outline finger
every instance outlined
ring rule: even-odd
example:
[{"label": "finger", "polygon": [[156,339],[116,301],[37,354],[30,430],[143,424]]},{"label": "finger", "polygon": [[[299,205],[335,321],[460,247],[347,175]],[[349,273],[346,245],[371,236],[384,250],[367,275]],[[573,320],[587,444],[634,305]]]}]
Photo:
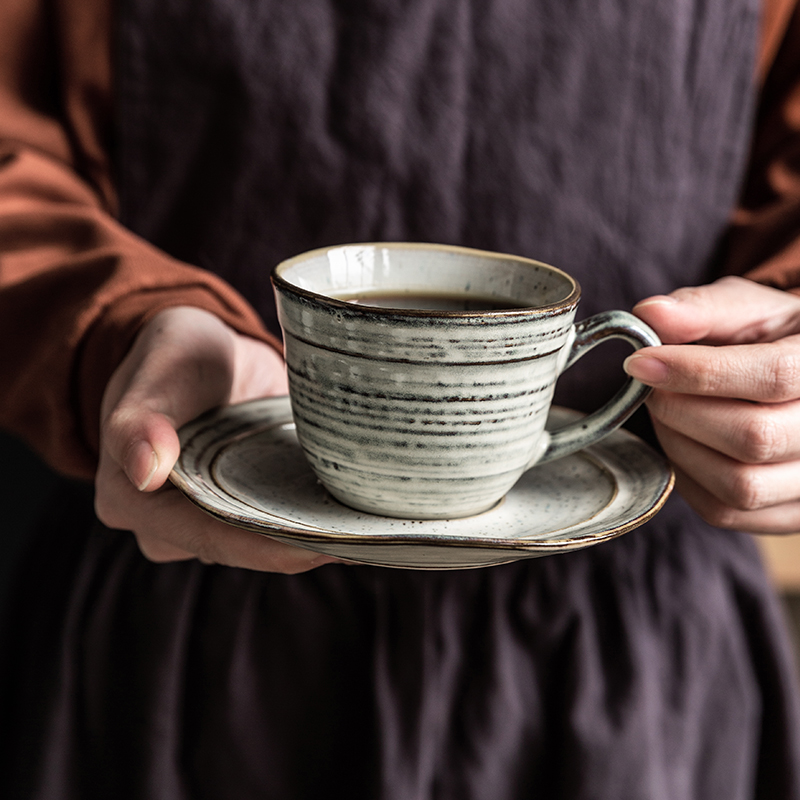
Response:
[{"label": "finger", "polygon": [[163,373],[156,375],[153,381],[148,374],[138,375],[104,425],[104,442],[117,462],[122,466],[132,483],[141,491],[153,490],[163,485],[179,455],[180,445],[176,430],[181,425],[209,409],[227,402],[241,402],[258,397],[288,393],[284,363],[273,349],[257,341],[239,337],[236,346],[237,358],[233,382],[205,380],[202,391],[184,392],[180,384],[180,371],[189,372],[197,365],[186,367],[184,363],[167,364],[165,371],[176,383],[160,390],[154,385]]},{"label": "finger", "polygon": [[753,511],[800,500],[800,462],[792,461],[775,464],[745,464],[716,451],[654,421],[656,433],[666,455],[672,463],[725,506],[741,511]]},{"label": "finger", "polygon": [[145,496],[138,492],[117,469],[100,477],[96,499],[96,511],[99,519],[108,527],[133,531],[144,555],[153,561],[164,562],[196,558],[204,562],[271,572],[290,574],[302,572],[338,560],[331,557],[282,543],[260,534],[224,524],[189,503],[183,495],[171,486]]},{"label": "finger", "polygon": [[177,561],[192,560],[196,558],[194,554],[188,551],[184,550],[164,541],[150,533],[131,531],[134,535],[138,546],[143,555],[149,560],[155,563],[169,563]]},{"label": "finger", "polygon": [[121,405],[108,419],[103,427],[103,447],[125,473],[131,483],[140,492],[153,491],[163,486],[180,454],[180,443],[174,426],[169,419],[162,414],[149,412],[144,408],[133,411],[126,405]]},{"label": "finger", "polygon": [[694,342],[717,343],[748,343],[773,341],[800,331],[800,297],[737,277],[726,277],[706,286],[681,288],[668,295],[655,296],[643,300],[634,307],[633,312],[654,329],[664,343],[673,344]]},{"label": "finger", "polygon": [[102,446],[125,471],[132,483],[141,491],[151,491],[164,484],[179,454],[178,427],[208,409],[225,402],[229,396],[234,378],[234,340],[232,331],[213,315],[194,308],[175,308],[162,312],[141,331],[131,351],[110,380],[103,400]]},{"label": "finger", "polygon": [[726,505],[678,468],[675,468],[676,478],[675,489],[705,521],[716,527],[753,533],[772,534],[792,534],[800,531],[800,502],[793,501],[757,510],[741,510]]},{"label": "finger", "polygon": [[103,400],[103,444],[139,490],[151,491],[164,484],[179,454],[178,427],[209,409],[227,402],[236,402],[287,392],[285,369],[282,358],[275,350],[262,342],[236,334],[215,316],[199,309],[179,307],[162,312],[142,330],[129,354],[112,377]]},{"label": "finger", "polygon": [[647,400],[647,408],[655,422],[739,461],[752,464],[774,463],[800,458],[800,401],[771,404],[755,404],[747,401],[699,396],[656,390]]},{"label": "finger", "polygon": [[790,336],[771,343],[714,347],[702,345],[667,345],[642,349],[628,357],[624,363],[624,369],[629,375],[651,386],[673,392],[773,403],[791,401],[800,397],[800,336]]}]

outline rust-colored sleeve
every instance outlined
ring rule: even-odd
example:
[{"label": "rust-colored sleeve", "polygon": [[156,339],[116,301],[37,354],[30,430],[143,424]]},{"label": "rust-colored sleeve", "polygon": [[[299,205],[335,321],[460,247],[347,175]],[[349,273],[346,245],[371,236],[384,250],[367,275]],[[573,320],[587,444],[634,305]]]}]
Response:
[{"label": "rust-colored sleeve", "polygon": [[89,478],[94,474],[98,446],[99,410],[103,389],[142,323],[166,307],[184,304],[209,309],[241,332],[272,342],[252,308],[229,286],[205,271],[177,262],[122,228],[114,219],[115,202],[107,155],[111,89],[109,4],[104,0],[1,0],[0,5],[0,426],[22,437],[54,467],[67,474]]},{"label": "rust-colored sleeve", "polygon": [[[755,280],[781,288],[797,290],[800,286],[800,7],[782,0],[768,0],[767,10],[773,5],[773,15],[765,21],[765,41],[762,46],[763,56],[760,62],[760,76],[763,81],[749,166],[740,206],[736,211],[723,247],[722,271],[727,274],[743,274]],[[769,57],[773,52],[774,58],[769,66]]]}]

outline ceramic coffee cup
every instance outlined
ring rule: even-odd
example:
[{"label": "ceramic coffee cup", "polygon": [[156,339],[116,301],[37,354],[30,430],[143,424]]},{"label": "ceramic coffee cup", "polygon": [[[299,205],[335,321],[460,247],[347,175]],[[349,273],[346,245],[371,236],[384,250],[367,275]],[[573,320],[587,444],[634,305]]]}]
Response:
[{"label": "ceramic coffee cup", "polygon": [[519,257],[449,246],[397,243],[370,243],[319,249],[290,259],[275,267],[272,277],[285,344],[292,408],[299,441],[317,477],[334,497],[350,507],[375,514],[412,519],[460,518],[483,512],[501,500],[524,472],[542,461],[556,459],[594,443],[621,425],[644,400],[650,389],[630,378],[608,404],[590,415],[553,433],[544,430],[558,375],[591,348],[609,338],[624,339],[636,348],[661,344],[652,329],[624,311],[609,311],[574,325],[580,290],[576,280],[557,268]]}]

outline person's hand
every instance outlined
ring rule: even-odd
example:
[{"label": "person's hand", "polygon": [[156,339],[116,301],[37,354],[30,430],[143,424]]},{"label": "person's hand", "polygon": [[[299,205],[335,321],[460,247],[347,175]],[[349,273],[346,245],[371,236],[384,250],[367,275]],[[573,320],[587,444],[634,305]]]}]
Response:
[{"label": "person's hand", "polygon": [[665,344],[661,347],[641,349],[627,359],[624,366],[630,375],[656,388],[647,403],[659,441],[676,470],[676,487],[701,516],[718,527],[765,533],[790,533],[800,531],[800,297],[732,276],[703,287],[679,289],[670,295],[647,298],[634,307],[634,313],[654,328]]},{"label": "person's hand", "polygon": [[113,374],[104,394],[101,416],[101,449],[96,481],[96,513],[108,527],[133,531],[142,552],[151,561],[164,562],[197,558],[201,561],[283,573],[301,572],[334,560],[299,548],[291,547],[259,534],[223,524],[194,506],[166,480],[180,453],[176,429],[203,412],[221,404],[238,402],[263,396],[285,394],[287,389],[284,365],[279,355],[266,344],[237,334],[214,315],[196,308],[180,307],[161,312],[143,327],[128,355]]}]

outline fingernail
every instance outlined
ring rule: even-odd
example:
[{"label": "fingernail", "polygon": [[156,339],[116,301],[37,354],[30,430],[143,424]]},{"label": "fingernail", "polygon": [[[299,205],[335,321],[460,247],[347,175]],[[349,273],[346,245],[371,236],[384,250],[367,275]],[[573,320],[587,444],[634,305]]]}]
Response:
[{"label": "fingernail", "polygon": [[637,303],[633,308],[640,308],[648,306],[663,305],[673,305],[680,302],[679,298],[669,295],[657,295],[645,299]]},{"label": "fingernail", "polygon": [[[126,457],[124,467],[127,476],[139,491],[146,491],[159,465],[158,456],[149,443],[145,441],[140,441],[131,446]],[[140,469],[139,465],[146,465],[144,470]]]},{"label": "fingernail", "polygon": [[658,385],[666,383],[669,378],[669,367],[662,361],[650,356],[633,354],[624,361],[623,367],[627,374],[636,379],[649,385]]}]

